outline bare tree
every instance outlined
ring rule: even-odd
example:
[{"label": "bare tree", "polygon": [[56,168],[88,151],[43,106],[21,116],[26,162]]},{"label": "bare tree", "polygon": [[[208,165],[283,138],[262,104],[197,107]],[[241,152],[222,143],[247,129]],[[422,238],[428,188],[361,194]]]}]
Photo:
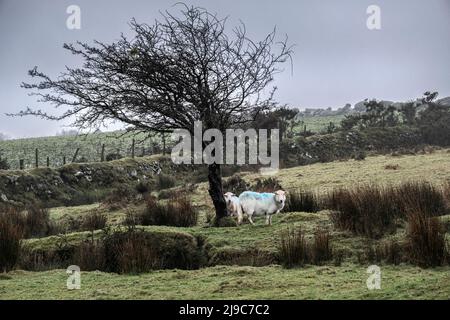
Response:
[{"label": "bare tree", "polygon": [[[32,89],[40,101],[52,103],[57,109],[64,105],[64,110],[58,115],[28,108],[17,115],[32,115],[53,120],[74,119],[72,125],[81,129],[91,128],[112,120],[127,123],[129,131],[167,133],[179,128],[193,131],[195,121],[202,121],[203,129],[216,128],[221,131],[251,120],[248,115],[256,115],[255,109],[267,107],[259,93],[273,80],[274,74],[280,71],[279,66],[290,58],[292,49],[287,44],[287,38],[280,42],[275,42],[275,30],[260,41],[254,42],[248,38],[243,24],[233,29],[230,36],[225,32],[226,19],[221,19],[202,8],[183,6],[179,17],[167,12],[152,25],[131,21],[130,25],[135,34],[131,40],[122,35],[119,41],[108,44],[96,40],[93,46],[85,43],[64,44],[64,48],[83,59],[85,64],[80,68],[67,68],[56,80],[34,68],[29,75],[40,80],[34,83],[22,83],[23,88]],[[220,164],[211,164],[209,168],[210,195],[214,204],[218,220],[226,214],[226,206],[223,196]]]}]

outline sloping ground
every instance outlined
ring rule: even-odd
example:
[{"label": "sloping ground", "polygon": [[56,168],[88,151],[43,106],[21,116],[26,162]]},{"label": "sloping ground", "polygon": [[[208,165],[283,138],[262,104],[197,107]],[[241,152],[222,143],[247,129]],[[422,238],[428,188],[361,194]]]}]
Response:
[{"label": "sloping ground", "polygon": [[29,170],[0,170],[0,204],[5,203],[15,205],[21,205],[38,200],[49,207],[76,205],[90,203],[101,200],[113,188],[126,185],[132,186],[140,181],[150,183],[154,183],[157,174],[161,172],[173,176],[180,184],[192,177],[195,173],[194,169],[186,166],[177,166],[173,164],[170,158],[157,155],[156,156],[144,157],[132,159],[130,158],[107,162],[83,163],[73,163],[57,168],[40,168]]},{"label": "sloping ground", "polygon": [[81,272],[81,290],[70,290],[66,288],[67,275],[64,270],[55,270],[44,272],[32,272],[16,271],[0,276],[0,299],[450,299],[450,266],[428,270],[407,266],[381,266],[381,290],[368,290],[366,283],[368,276],[366,267],[349,264],[340,267],[320,266],[312,266],[300,269],[283,269],[279,266],[255,267],[220,266],[191,271],[175,270],[157,271],[140,275],[121,275],[98,272]]},{"label": "sloping ground", "polygon": [[[404,238],[404,226],[400,225],[396,233],[377,241],[369,241],[361,237],[356,237],[347,232],[333,230],[328,211],[317,213],[283,213],[274,217],[273,226],[263,226],[264,219],[258,219],[256,226],[245,225],[235,228],[204,228],[202,222],[197,227],[183,228],[156,226],[143,227],[148,231],[165,232],[180,232],[203,236],[211,246],[210,265],[222,265],[191,271],[170,270],[153,272],[136,276],[111,274],[99,272],[82,272],[82,290],[70,291],[65,288],[67,276],[64,270],[36,272],[15,271],[0,277],[0,298],[95,299],[218,299],[230,298],[247,299],[450,299],[450,267],[423,269],[407,265],[394,266],[381,264],[382,272],[382,289],[374,291],[367,290],[366,284],[368,263],[357,263],[359,254],[363,253],[366,247],[392,238],[400,240]],[[360,183],[397,183],[408,180],[425,180],[438,184],[450,179],[450,154],[445,149],[431,154],[395,157],[385,156],[369,157],[363,161],[351,161],[320,164],[281,170],[277,176],[285,188],[302,188],[324,192],[330,188],[343,185],[350,186]],[[289,227],[301,227],[310,239],[318,226],[330,229],[333,250],[344,251],[344,262],[342,266],[334,266],[332,261],[325,266],[311,266],[290,270],[271,265],[271,260],[276,254],[280,232]],[[54,237],[26,240],[25,245],[33,249],[50,249],[58,247],[62,238]],[[202,184],[192,196],[197,205],[210,207],[206,191],[206,185]],[[84,208],[59,208],[51,214],[56,218],[65,214],[81,214],[93,209],[90,205]],[[89,232],[68,234],[64,240],[70,245],[78,244],[90,236]],[[397,170],[385,170],[387,164],[399,165]],[[252,174],[243,178],[253,180],[261,176]],[[443,216],[448,231],[450,216]],[[101,231],[96,231],[95,236],[101,236]],[[113,212],[115,217],[121,213]]]},{"label": "sloping ground", "polygon": [[[336,161],[328,163],[320,163],[304,166],[290,168],[280,170],[275,177],[280,180],[282,187],[289,189],[302,189],[323,192],[339,186],[353,186],[356,184],[367,184],[371,183],[380,184],[399,184],[406,181],[427,181],[432,183],[441,184],[446,181],[450,181],[450,149],[442,149],[432,153],[417,155],[403,155],[399,156],[383,155],[367,157],[365,160],[361,161],[350,160],[346,161]],[[252,181],[257,178],[264,178],[264,176],[254,174],[243,177],[247,180]],[[399,166],[396,170],[389,169],[385,169],[387,165]]]}]

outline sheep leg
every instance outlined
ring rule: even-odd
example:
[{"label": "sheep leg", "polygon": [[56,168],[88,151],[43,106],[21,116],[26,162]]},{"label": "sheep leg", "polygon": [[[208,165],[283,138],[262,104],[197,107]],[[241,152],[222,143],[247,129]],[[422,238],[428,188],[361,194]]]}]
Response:
[{"label": "sheep leg", "polygon": [[249,222],[253,225],[255,225],[252,219],[252,214],[248,214],[248,218]]}]

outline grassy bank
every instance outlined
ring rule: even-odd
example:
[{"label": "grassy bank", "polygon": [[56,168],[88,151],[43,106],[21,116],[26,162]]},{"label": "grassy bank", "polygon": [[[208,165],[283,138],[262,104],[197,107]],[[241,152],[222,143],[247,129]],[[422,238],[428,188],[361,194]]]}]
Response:
[{"label": "grassy bank", "polygon": [[382,270],[381,290],[368,290],[366,284],[367,276],[366,267],[349,264],[338,267],[310,267],[286,270],[278,266],[254,267],[220,266],[191,271],[175,270],[157,271],[140,275],[121,275],[98,272],[81,272],[81,290],[67,290],[66,285],[67,276],[64,270],[54,270],[46,272],[33,272],[15,271],[0,277],[0,299],[432,299],[450,299],[450,267],[445,267],[428,270],[407,266],[383,266]]}]

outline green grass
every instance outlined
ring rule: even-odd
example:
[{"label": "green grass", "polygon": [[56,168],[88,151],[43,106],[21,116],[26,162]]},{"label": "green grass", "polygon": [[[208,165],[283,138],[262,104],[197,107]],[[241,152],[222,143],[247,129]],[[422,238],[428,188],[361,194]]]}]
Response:
[{"label": "green grass", "polygon": [[[212,248],[210,253],[215,254],[256,249],[274,254],[277,250],[280,232],[289,227],[298,227],[303,229],[309,240],[318,226],[330,229],[333,250],[343,250],[346,256],[343,266],[335,267],[331,261],[325,266],[308,266],[298,269],[284,269],[276,265],[259,267],[241,266],[216,266],[193,271],[171,270],[157,271],[140,275],[120,275],[97,272],[82,272],[82,290],[70,291],[65,288],[66,276],[64,269],[41,272],[14,271],[2,276],[0,280],[0,299],[202,299],[428,299],[450,299],[450,267],[422,269],[408,265],[391,266],[382,264],[382,290],[370,291],[366,288],[366,265],[357,264],[357,256],[368,245],[391,239],[402,240],[405,235],[404,225],[399,225],[397,232],[377,241],[354,236],[348,232],[334,230],[327,210],[316,213],[284,213],[274,216],[273,226],[265,226],[263,217],[256,220],[256,226],[245,224],[239,227],[225,228],[205,227],[205,214],[212,211],[212,204],[207,195],[206,186],[203,182],[191,197],[203,213],[198,226],[187,228],[159,226],[146,226],[146,230],[160,232],[169,231],[184,232],[205,237]],[[440,185],[450,179],[450,154],[446,149],[431,154],[399,157],[383,156],[368,157],[365,161],[348,161],[319,164],[280,170],[277,176],[286,189],[302,188],[322,192],[338,186],[350,186],[359,183],[370,183],[395,184],[410,180],[426,180]],[[56,248],[63,240],[71,244],[77,244],[89,237],[90,232],[78,232],[62,237],[54,236],[45,238],[25,240],[25,245],[35,249]],[[61,219],[68,215],[79,216],[98,209],[98,204],[69,208],[54,208],[51,212],[52,219]],[[126,211],[106,212],[111,223],[119,221]],[[383,167],[388,164],[399,164],[398,170],[387,170]],[[260,176],[254,173],[243,177],[250,181]],[[450,216],[445,216],[441,218],[449,228]],[[95,231],[95,237],[100,237],[102,231]]]},{"label": "green grass", "polygon": [[[277,173],[276,178],[280,180],[283,187],[287,189],[303,189],[322,192],[341,186],[351,186],[357,184],[366,184],[370,183],[381,184],[398,184],[408,181],[419,181],[424,180],[432,183],[441,184],[446,181],[450,181],[450,149],[443,149],[430,154],[418,155],[393,156],[387,155],[371,156],[362,161],[349,160],[347,161],[338,161],[326,163],[318,163],[306,166],[295,167],[281,170]],[[246,175],[246,180],[252,181],[257,178],[265,178],[259,174]],[[384,167],[389,164],[400,166],[397,170],[389,170]]]},{"label": "green grass", "polygon": [[0,279],[0,299],[450,299],[450,267],[445,267],[428,270],[407,266],[381,266],[381,290],[368,290],[366,284],[367,276],[366,267],[347,264],[340,267],[318,266],[308,266],[304,268],[287,270],[277,266],[255,267],[220,266],[191,271],[177,270],[157,271],[140,275],[121,275],[98,272],[81,272],[81,290],[67,290],[66,285],[67,276],[64,270],[55,270],[44,272],[32,272],[16,271],[8,273],[6,278]]},{"label": "green grass", "polygon": [[295,129],[296,132],[300,132],[304,130],[304,126],[306,126],[306,129],[312,131],[310,132],[319,133],[325,131],[329,124],[333,122],[336,127],[340,127],[340,122],[346,117],[343,115],[337,115],[335,116],[314,116],[304,117],[300,119],[302,121]]},{"label": "green grass", "polygon": [[[132,134],[125,134],[119,130],[114,132],[92,133],[87,135],[71,136],[58,136],[29,138],[0,141],[0,157],[7,158],[11,169],[18,169],[20,159],[24,160],[26,168],[33,168],[35,164],[35,149],[39,148],[39,165],[45,168],[47,157],[50,157],[50,167],[61,166],[63,162],[63,158],[65,155],[67,163],[70,163],[74,154],[76,149],[80,147],[78,159],[84,158],[91,162],[100,161],[101,155],[102,144],[105,144],[105,155],[112,153],[120,153],[123,157],[131,156]],[[332,121],[337,127],[344,116],[317,116],[315,117],[306,117],[302,119],[302,123],[295,128],[296,133],[302,131],[305,125],[307,129],[317,133],[323,131]],[[150,140],[143,141],[146,135],[140,134],[135,137],[135,152],[136,156],[141,155],[143,147],[146,154],[150,154],[152,149],[152,145],[162,146],[161,137],[155,134]]]},{"label": "green grass", "polygon": [[[35,149],[39,148],[39,165],[45,168],[47,156],[50,157],[50,167],[61,166],[63,162],[63,158],[65,155],[67,163],[70,163],[74,154],[76,149],[80,148],[77,159],[85,158],[90,162],[100,161],[101,156],[102,144],[105,144],[105,156],[110,153],[120,153],[123,157],[131,156],[131,150],[133,134],[125,134],[119,130],[115,132],[93,133],[88,135],[70,136],[60,136],[29,138],[0,141],[0,156],[7,159],[12,169],[19,169],[19,159],[24,159],[26,168],[33,168],[35,164]],[[152,149],[152,144],[161,145],[161,140],[159,136],[155,136],[150,140],[142,141],[145,137],[142,133],[135,137],[135,152],[136,156],[142,155],[142,148],[145,148],[146,154],[150,154]]]}]

